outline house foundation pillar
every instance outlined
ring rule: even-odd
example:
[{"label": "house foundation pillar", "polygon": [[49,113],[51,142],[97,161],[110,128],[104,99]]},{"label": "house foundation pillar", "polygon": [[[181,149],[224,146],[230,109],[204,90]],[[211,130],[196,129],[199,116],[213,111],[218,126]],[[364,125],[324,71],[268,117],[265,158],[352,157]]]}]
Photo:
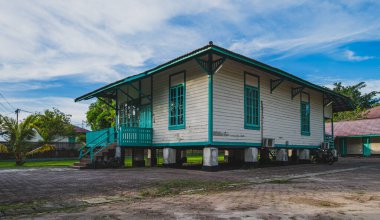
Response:
[{"label": "house foundation pillar", "polygon": [[163,162],[163,166],[168,167],[172,167],[176,166],[176,149],[170,148],[164,148],[163,151],[163,157],[164,161]]},{"label": "house foundation pillar", "polygon": [[286,149],[278,149],[276,153],[276,162],[281,165],[288,165],[288,150]]},{"label": "house foundation pillar", "polygon": [[206,171],[217,171],[219,167],[218,164],[218,149],[213,147],[205,147],[207,148],[203,148],[203,165],[202,169]]},{"label": "house foundation pillar", "polygon": [[310,150],[306,149],[300,149],[299,152],[299,156],[298,156],[300,164],[301,163],[310,163]]},{"label": "house foundation pillar", "polygon": [[254,147],[249,147],[251,148],[244,149],[244,162],[246,167],[256,167],[258,162],[258,149]]},{"label": "house foundation pillar", "polygon": [[137,148],[133,148],[135,149],[132,149],[132,167],[143,167],[145,166],[144,153],[144,149]]},{"label": "house foundation pillar", "polygon": [[147,157],[149,166],[153,167],[157,166],[157,150],[155,149],[148,149],[148,153]]}]

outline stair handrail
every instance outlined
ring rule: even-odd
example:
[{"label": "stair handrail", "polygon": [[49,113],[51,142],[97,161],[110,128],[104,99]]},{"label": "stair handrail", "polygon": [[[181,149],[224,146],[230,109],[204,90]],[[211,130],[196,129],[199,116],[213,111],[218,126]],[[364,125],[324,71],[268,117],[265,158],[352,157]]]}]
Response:
[{"label": "stair handrail", "polygon": [[[104,135],[109,133],[109,129],[104,129],[105,131],[100,135],[96,138],[91,141],[90,143],[85,143],[87,144],[83,146],[83,147],[79,149],[80,152],[79,159],[83,158],[84,156],[88,154],[89,151],[86,151],[83,155],[83,151],[85,148],[89,148],[90,151],[92,151],[94,147],[95,147],[102,142],[104,142],[104,140],[99,141],[98,140]],[[92,145],[93,143],[93,146],[89,146],[90,144]],[[108,134],[106,137],[108,138]],[[98,141],[99,142],[96,142],[94,141]]]}]

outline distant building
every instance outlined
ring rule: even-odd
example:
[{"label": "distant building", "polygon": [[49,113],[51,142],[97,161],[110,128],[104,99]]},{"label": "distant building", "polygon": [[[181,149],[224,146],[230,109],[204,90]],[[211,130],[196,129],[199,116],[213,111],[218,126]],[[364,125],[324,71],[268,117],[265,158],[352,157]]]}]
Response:
[{"label": "distant building", "polygon": [[[334,129],[334,135],[335,145],[341,155],[341,156],[354,155],[367,156],[376,155],[380,155],[380,105],[369,110],[364,113],[365,119],[337,122],[333,123]],[[331,135],[331,124],[326,122],[326,133]]]}]

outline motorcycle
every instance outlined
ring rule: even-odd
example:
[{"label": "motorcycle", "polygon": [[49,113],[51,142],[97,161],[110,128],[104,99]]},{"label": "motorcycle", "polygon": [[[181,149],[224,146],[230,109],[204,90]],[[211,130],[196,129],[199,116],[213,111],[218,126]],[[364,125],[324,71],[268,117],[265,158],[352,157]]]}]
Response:
[{"label": "motorcycle", "polygon": [[332,151],[333,150],[327,149],[317,149],[312,153],[311,158],[312,163],[326,163],[330,165],[332,165],[336,160]]}]

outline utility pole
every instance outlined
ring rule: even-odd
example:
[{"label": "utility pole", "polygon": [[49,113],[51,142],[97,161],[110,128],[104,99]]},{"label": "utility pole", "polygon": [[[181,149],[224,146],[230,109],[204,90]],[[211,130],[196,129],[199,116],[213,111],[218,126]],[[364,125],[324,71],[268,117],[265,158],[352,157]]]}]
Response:
[{"label": "utility pole", "polygon": [[15,110],[16,116],[16,120],[18,126],[18,117],[21,110],[21,108],[20,110],[19,108]]}]

